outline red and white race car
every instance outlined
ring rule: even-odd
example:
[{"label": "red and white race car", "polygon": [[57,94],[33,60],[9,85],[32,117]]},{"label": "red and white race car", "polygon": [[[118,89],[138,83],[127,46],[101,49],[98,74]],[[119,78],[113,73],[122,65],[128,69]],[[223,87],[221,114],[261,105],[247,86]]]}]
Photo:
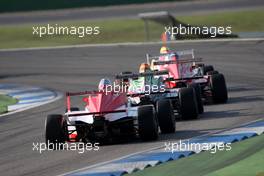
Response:
[{"label": "red and white race car", "polygon": [[[151,65],[151,69],[154,70],[164,71],[165,70],[169,71],[169,75],[166,79],[166,85],[169,87],[186,87],[190,86],[195,88],[196,92],[202,92],[196,96],[201,96],[207,101],[211,101],[211,100],[215,103],[224,103],[228,101],[228,96],[226,84],[225,80],[224,75],[214,70],[213,66],[209,65],[204,65],[201,58],[194,58],[194,51],[192,50],[179,51],[175,52],[171,52],[165,47],[161,47],[161,54],[158,56],[153,56],[147,55],[147,62]],[[198,111],[203,111],[201,106]]]},{"label": "red and white race car", "polygon": [[[105,91],[105,86],[110,84],[110,80],[102,79],[100,82],[98,91],[89,91],[73,93],[66,93],[66,103],[67,105],[65,114],[56,114],[48,115],[45,124],[45,135],[47,144],[58,144],[68,142],[97,142],[102,143],[110,141],[115,138],[122,137],[138,137],[144,140],[156,140],[158,137],[158,125],[157,116],[161,115],[167,118],[172,118],[163,113],[169,113],[167,112],[161,112],[157,113],[155,108],[152,104],[144,105],[132,105],[126,93],[127,92],[116,92],[112,91],[108,92]],[[81,95],[81,101],[82,109],[71,106],[73,97],[80,99]],[[160,108],[166,109],[167,104],[163,104]]]}]

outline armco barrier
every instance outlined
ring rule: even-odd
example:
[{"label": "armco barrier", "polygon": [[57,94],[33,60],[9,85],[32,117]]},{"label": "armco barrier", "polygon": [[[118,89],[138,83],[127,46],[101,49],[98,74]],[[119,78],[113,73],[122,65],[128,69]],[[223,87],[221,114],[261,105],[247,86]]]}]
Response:
[{"label": "armco barrier", "polygon": [[0,3],[0,12],[5,12],[24,11],[41,10],[56,9],[71,8],[84,7],[105,6],[112,5],[133,4],[138,4],[152,2],[157,2],[174,1],[172,0],[38,0],[40,1],[32,0],[1,0]]}]

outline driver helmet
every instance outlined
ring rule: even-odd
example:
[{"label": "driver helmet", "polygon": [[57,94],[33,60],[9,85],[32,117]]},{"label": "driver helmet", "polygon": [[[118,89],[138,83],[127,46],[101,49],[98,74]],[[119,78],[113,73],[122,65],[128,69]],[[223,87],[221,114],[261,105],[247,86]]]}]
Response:
[{"label": "driver helmet", "polygon": [[139,68],[139,73],[144,73],[148,71],[150,71],[150,65],[146,63],[142,63]]},{"label": "driver helmet", "polygon": [[98,88],[99,91],[104,90],[105,90],[108,85],[112,85],[111,81],[107,78],[102,78],[104,79],[101,79],[99,83]]},{"label": "driver helmet", "polygon": [[165,54],[169,53],[169,48],[164,46],[162,46],[160,50],[160,54]]}]

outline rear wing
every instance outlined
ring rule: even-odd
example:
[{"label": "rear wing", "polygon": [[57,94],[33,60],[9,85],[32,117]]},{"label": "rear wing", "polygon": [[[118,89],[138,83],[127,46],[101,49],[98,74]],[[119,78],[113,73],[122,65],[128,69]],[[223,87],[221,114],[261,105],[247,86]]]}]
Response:
[{"label": "rear wing", "polygon": [[104,92],[94,91],[83,91],[81,92],[66,92],[66,112],[71,112],[71,98],[69,97],[73,96],[77,96],[88,95],[93,96],[91,95],[96,95]]},{"label": "rear wing", "polygon": [[177,79],[173,78],[173,77],[165,79],[164,82],[177,81],[183,81],[187,80],[200,79],[205,77],[201,76],[196,76],[194,77],[181,78]]},{"label": "rear wing", "polygon": [[[157,56],[152,56],[148,54],[146,54],[147,62],[148,64],[152,64],[152,61],[154,65],[164,65],[168,64],[183,63],[198,62],[202,62],[202,58],[195,58],[194,55],[194,51],[193,49],[191,50],[185,50],[181,51],[173,52],[166,54],[161,54]],[[166,57],[170,58],[175,57],[177,58],[177,60],[167,59],[169,60],[163,61],[159,61],[160,56],[161,57]]]},{"label": "rear wing", "polygon": [[141,77],[153,76],[164,75],[168,75],[169,73],[169,72],[165,70],[166,71],[153,71],[144,73],[140,73],[134,74],[136,73],[126,74],[120,74],[116,75],[116,77],[114,78],[119,79],[130,79],[128,78],[135,79]]},{"label": "rear wing", "polygon": [[180,60],[176,61],[176,60],[160,61],[155,61],[154,60],[153,65],[167,65],[171,64],[184,63],[196,62],[200,62],[203,60],[200,58],[195,58],[197,59]]},{"label": "rear wing", "polygon": [[[122,110],[107,111],[95,112],[89,112],[75,113],[69,114],[68,117],[85,116],[90,115],[100,115],[105,114],[118,113],[127,112],[127,110],[125,109]],[[71,111],[66,111],[69,112]]]},{"label": "rear wing", "polygon": [[88,95],[96,95],[104,92],[96,91],[84,91],[82,92],[66,92],[66,96],[73,96]]},{"label": "rear wing", "polygon": [[[107,94],[103,91],[83,91],[81,92],[66,92],[66,113],[67,113],[71,112],[71,97],[74,96],[96,96],[100,94]],[[67,115],[70,117],[77,116],[94,115],[107,114],[111,113],[115,113],[126,112],[126,109],[122,109],[124,110],[117,110],[107,111],[93,112],[89,112],[73,113]],[[88,97],[83,97],[83,102],[89,103]],[[117,94],[119,93],[113,92],[115,95],[115,93]]]},{"label": "rear wing", "polygon": [[144,93],[146,92],[138,93],[132,93],[126,95],[129,97],[136,97],[140,96],[153,95],[158,95],[167,93],[171,93],[170,92],[169,90],[166,90],[164,91],[151,92],[148,94]]}]

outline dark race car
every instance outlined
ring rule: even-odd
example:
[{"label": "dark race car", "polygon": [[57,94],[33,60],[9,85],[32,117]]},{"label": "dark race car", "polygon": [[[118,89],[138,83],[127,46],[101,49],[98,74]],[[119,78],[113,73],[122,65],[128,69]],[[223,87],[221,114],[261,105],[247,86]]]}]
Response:
[{"label": "dark race car", "polygon": [[[157,113],[161,112],[165,115],[158,115],[158,119],[160,128],[162,132],[170,131],[168,127],[175,125],[171,123],[171,112],[181,118],[185,120],[190,119],[195,119],[199,117],[198,103],[196,98],[195,89],[191,87],[167,87],[164,83],[164,76],[168,76],[169,72],[167,71],[151,71],[147,63],[142,63],[140,67],[140,73],[135,74],[131,72],[123,72],[115,77],[119,80],[122,80],[128,88],[127,94],[130,98],[132,103],[136,105],[145,104],[151,104],[155,106]],[[143,88],[147,87],[147,91]],[[201,104],[201,98],[200,101]]]}]

